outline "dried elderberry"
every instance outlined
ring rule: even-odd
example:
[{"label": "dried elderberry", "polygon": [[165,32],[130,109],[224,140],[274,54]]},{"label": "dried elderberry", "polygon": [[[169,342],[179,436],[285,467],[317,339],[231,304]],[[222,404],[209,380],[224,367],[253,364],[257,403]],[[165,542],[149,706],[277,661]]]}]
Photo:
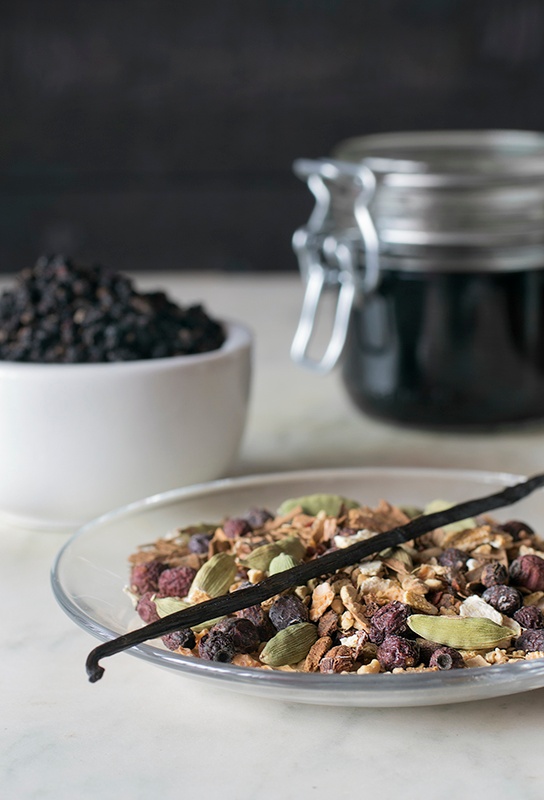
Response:
[{"label": "dried elderberry", "polygon": [[412,611],[410,606],[399,601],[392,601],[382,607],[374,613],[371,619],[369,637],[371,642],[380,644],[384,641],[385,637],[391,634],[404,634],[408,631],[407,620]]},{"label": "dried elderberry", "polygon": [[249,619],[241,617],[235,618],[226,618],[215,625],[211,631],[220,631],[230,636],[234,647],[235,651],[241,653],[250,653],[258,648],[260,640],[257,628]]},{"label": "dried elderberry", "polygon": [[483,600],[500,612],[508,616],[511,616],[522,607],[523,600],[522,596],[518,590],[512,587],[503,585],[494,585],[485,590],[482,596]]},{"label": "dried elderberry", "polygon": [[437,667],[441,670],[445,670],[463,668],[465,664],[460,652],[453,648],[445,646],[440,646],[433,651],[429,659],[429,667]]},{"label": "dried elderberry", "polygon": [[261,642],[266,641],[273,637],[277,632],[275,628],[272,624],[267,613],[262,608],[260,605],[254,605],[236,612],[236,616],[241,618],[248,619],[257,629],[259,636]]},{"label": "dried elderberry", "polygon": [[308,621],[308,610],[301,600],[295,595],[289,594],[290,595],[281,596],[275,601],[269,610],[269,617],[276,630],[279,631],[295,623]]},{"label": "dried elderberry", "polygon": [[392,670],[396,668],[406,668],[416,666],[419,660],[419,645],[415,641],[407,639],[397,635],[388,635],[379,646],[377,650],[377,657],[381,666],[385,670]]},{"label": "dried elderberry", "polygon": [[208,316],[200,305],[183,308],[170,301],[163,292],[138,293],[127,276],[109,272],[100,266],[84,267],[58,256],[40,258],[34,267],[18,273],[15,287],[0,295],[0,360],[46,363],[109,362],[159,358],[205,352],[217,349],[224,343],[225,335],[222,326]]},{"label": "dried elderberry", "polygon": [[154,594],[153,592],[145,592],[139,600],[136,607],[136,610],[142,620],[148,624],[157,621],[159,617],[153,598]]},{"label": "dried elderberry", "polygon": [[524,522],[516,520],[512,520],[500,525],[499,528],[512,536],[514,540],[519,540],[521,532],[524,532],[530,536],[534,536],[534,531],[531,526]]},{"label": "dried elderberry", "polygon": [[131,568],[130,585],[132,590],[142,595],[148,592],[158,591],[158,586],[159,578],[166,566],[158,560],[154,560],[149,562],[135,565]]},{"label": "dried elderberry", "polygon": [[242,516],[247,522],[253,530],[261,528],[270,520],[274,518],[272,514],[267,509],[252,507],[244,514]]},{"label": "dried elderberry", "polygon": [[181,598],[185,597],[188,593],[197,571],[193,568],[188,566],[180,566],[166,569],[160,574],[158,582],[158,588],[159,594],[163,597],[177,597]]},{"label": "dried elderberry", "polygon": [[515,642],[515,648],[527,652],[544,651],[544,630],[540,629],[537,630],[531,629],[526,630],[519,636]]},{"label": "dried elderberry", "polygon": [[226,663],[231,661],[235,654],[235,648],[232,636],[219,630],[211,629],[209,633],[201,638],[198,645],[199,655],[202,659]]},{"label": "dried elderberry", "polygon": [[208,554],[209,544],[213,536],[213,532],[208,533],[196,533],[191,536],[188,543],[188,547],[190,552],[201,555]]},{"label": "dried elderberry", "polygon": [[229,518],[224,521],[222,527],[225,534],[229,539],[235,539],[246,535],[250,533],[252,529],[247,520],[240,518]]},{"label": "dried elderberry", "polygon": [[513,614],[513,618],[523,627],[529,629],[544,629],[544,616],[540,608],[534,605],[530,605],[521,608]]},{"label": "dried elderberry", "polygon": [[174,651],[181,647],[191,649],[194,647],[196,642],[194,633],[190,628],[186,628],[173,632],[162,637],[162,641],[167,648]]},{"label": "dried elderberry", "polygon": [[468,554],[461,550],[456,548],[451,547],[445,549],[438,558],[438,563],[442,566],[452,569],[454,572],[465,568],[468,560]]},{"label": "dried elderberry", "polygon": [[510,564],[510,579],[517,585],[527,588],[530,592],[544,591],[544,558],[531,554],[518,557]]}]

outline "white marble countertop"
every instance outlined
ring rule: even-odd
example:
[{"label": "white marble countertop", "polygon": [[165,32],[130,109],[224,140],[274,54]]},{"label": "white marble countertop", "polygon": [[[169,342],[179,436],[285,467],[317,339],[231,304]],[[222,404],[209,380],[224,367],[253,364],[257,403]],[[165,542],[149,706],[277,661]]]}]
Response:
[{"label": "white marble countertop", "polygon": [[[458,797],[492,797],[496,800],[540,800],[544,795],[544,762],[541,755],[544,689],[500,699],[435,707],[394,709],[352,709],[290,704],[243,696],[160,669],[123,653],[105,680],[94,686],[87,682],[83,662],[96,641],[73,624],[58,607],[50,590],[49,571],[54,557],[67,535],[14,530],[0,526],[0,583],[4,598],[1,674],[0,795],[7,800],[170,799],[187,796],[228,800],[353,797],[367,795],[408,800],[445,793]],[[368,419],[351,406],[335,374],[323,377],[307,373],[290,363],[288,354],[302,295],[297,275],[201,275],[138,277],[139,286],[164,287],[183,303],[201,299],[212,313],[245,321],[256,335],[254,382],[247,432],[232,475],[311,467],[348,466],[448,466],[532,473],[544,466],[544,427],[481,435],[441,435],[397,428]]]}]

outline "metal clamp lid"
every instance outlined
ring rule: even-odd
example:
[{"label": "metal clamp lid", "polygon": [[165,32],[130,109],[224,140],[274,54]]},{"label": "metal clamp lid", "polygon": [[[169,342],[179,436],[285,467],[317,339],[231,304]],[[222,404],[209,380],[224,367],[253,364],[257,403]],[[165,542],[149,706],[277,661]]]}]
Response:
[{"label": "metal clamp lid", "polygon": [[[291,347],[291,359],[300,365],[320,373],[326,373],[333,369],[342,354],[347,335],[352,305],[357,290],[363,295],[376,287],[379,280],[379,240],[368,207],[376,188],[375,174],[366,166],[342,164],[341,168],[332,160],[302,160],[295,161],[294,170],[297,176],[305,180],[316,201],[315,207],[306,226],[298,229],[293,236],[293,247],[298,258],[301,274],[307,283],[300,318]],[[341,232],[335,230],[330,211],[330,193],[326,180],[336,180],[340,174],[346,174],[346,168],[358,190],[354,203],[354,215],[364,247],[365,269],[361,275],[358,268],[360,244]],[[317,316],[323,292],[332,289],[338,290],[338,295],[330,339],[321,358],[311,358],[308,353],[311,339],[315,331]]]}]

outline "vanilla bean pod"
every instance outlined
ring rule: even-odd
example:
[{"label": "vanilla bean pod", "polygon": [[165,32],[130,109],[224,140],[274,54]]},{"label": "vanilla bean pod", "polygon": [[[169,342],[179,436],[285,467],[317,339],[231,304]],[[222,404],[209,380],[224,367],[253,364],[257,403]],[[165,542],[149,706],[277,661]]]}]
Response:
[{"label": "vanilla bean pod", "polygon": [[257,584],[195,605],[99,645],[89,655],[86,662],[86,669],[90,682],[97,682],[105,671],[100,665],[100,659],[117,653],[146,641],[185,628],[193,627],[205,621],[229,614],[260,603],[281,592],[317,577],[331,573],[357,562],[370,555],[419,537],[437,528],[517,502],[544,485],[544,474],[539,474],[525,481],[494,494],[461,503],[444,510],[415,518],[408,523],[342,549],[337,550],[269,577]]}]

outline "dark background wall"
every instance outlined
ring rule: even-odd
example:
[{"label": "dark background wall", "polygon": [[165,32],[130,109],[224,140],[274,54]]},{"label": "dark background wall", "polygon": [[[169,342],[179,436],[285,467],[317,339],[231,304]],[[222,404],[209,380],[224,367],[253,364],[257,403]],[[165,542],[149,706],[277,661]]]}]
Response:
[{"label": "dark background wall", "polygon": [[325,156],[339,139],[358,134],[391,130],[495,127],[544,129],[544,0],[216,0],[4,0],[0,5],[0,42],[3,65],[0,90],[0,271],[19,270],[43,252],[61,252],[121,269],[295,270],[290,241],[293,230],[306,220],[313,204],[305,187],[290,174],[296,156]]}]

